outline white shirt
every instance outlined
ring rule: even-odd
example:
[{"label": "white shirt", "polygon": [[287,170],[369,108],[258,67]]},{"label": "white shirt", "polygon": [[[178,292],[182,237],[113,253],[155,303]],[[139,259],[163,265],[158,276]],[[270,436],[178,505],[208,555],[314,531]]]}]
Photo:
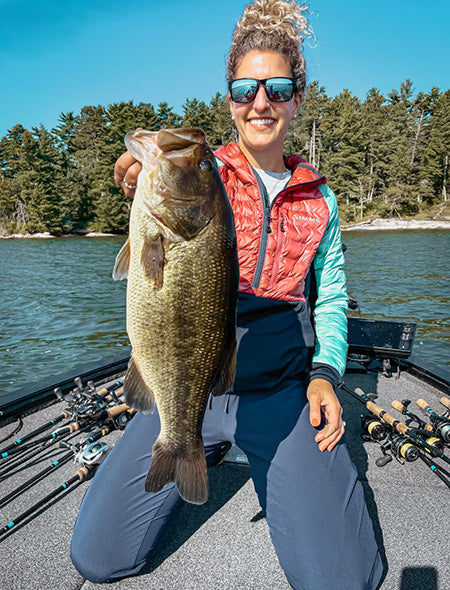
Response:
[{"label": "white shirt", "polygon": [[285,186],[292,175],[292,173],[289,169],[285,172],[279,173],[266,171],[261,169],[255,168],[257,173],[263,182],[266,188],[269,198],[269,202],[272,203],[274,199]]}]

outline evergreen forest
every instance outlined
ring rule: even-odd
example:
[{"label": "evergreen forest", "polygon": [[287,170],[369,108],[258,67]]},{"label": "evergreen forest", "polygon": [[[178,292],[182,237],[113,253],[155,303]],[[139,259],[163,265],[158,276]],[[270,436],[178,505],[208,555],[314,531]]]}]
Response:
[{"label": "evergreen forest", "polygon": [[[437,218],[447,209],[450,148],[450,92],[434,88],[427,93],[414,94],[412,82],[407,80],[386,96],[373,87],[362,101],[346,90],[331,99],[317,82],[310,83],[300,115],[292,122],[285,146],[285,153],[298,153],[325,175],[338,200],[341,222],[347,223],[375,217],[406,218],[419,215]],[[155,107],[147,103],[120,102],[102,106],[84,106],[79,113],[62,113],[55,128],[48,130],[42,125],[29,130],[17,123],[0,141],[0,234],[47,232],[55,234],[89,231],[123,233],[127,231],[130,203],[112,177],[115,161],[125,149],[123,140],[126,133],[138,127],[154,130],[175,127],[202,127],[212,149],[237,138],[229,112],[227,97],[217,93],[208,104],[195,98],[184,101],[182,116],[165,102]]]}]

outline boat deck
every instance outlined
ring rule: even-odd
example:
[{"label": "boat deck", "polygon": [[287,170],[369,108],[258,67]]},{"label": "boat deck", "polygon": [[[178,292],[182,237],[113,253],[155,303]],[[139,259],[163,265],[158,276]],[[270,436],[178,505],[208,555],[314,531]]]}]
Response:
[{"label": "boat deck", "polygon": [[[280,590],[290,588],[277,561],[246,465],[234,463],[224,463],[210,470],[210,500],[203,506],[186,505],[159,550],[141,575],[107,585],[110,590]],[[360,415],[365,412],[365,407],[342,390],[340,396],[347,424],[346,441],[364,488],[377,539],[386,567],[382,590],[445,590],[450,588],[450,563],[448,552],[450,525],[448,516],[449,490],[421,460],[403,465],[394,460],[382,467],[377,467],[374,460],[382,455],[378,444],[361,440]],[[93,590],[99,586],[84,580],[73,567],[69,554],[71,532],[80,502],[88,483],[83,482],[74,488],[70,488],[23,525],[19,524],[0,539],[0,590],[35,590],[39,588],[61,590]],[[414,402],[419,397],[426,399],[437,411],[444,411],[438,400],[443,393],[404,371],[398,379],[373,373],[348,373],[344,382],[349,388],[361,387],[365,392],[378,394],[376,403],[397,417],[402,418],[389,404],[394,399],[412,399],[411,410],[421,415]],[[70,462],[0,510],[1,527],[71,476],[77,468]],[[24,418],[21,436],[59,413],[58,406],[52,406]],[[32,469],[26,469],[0,483],[2,497],[32,474]],[[48,455],[45,460],[37,461],[34,469],[41,469],[50,463]],[[118,435],[117,431],[105,438],[112,443]],[[2,429],[2,436],[14,428],[11,424]],[[62,453],[55,448],[54,455]]]}]

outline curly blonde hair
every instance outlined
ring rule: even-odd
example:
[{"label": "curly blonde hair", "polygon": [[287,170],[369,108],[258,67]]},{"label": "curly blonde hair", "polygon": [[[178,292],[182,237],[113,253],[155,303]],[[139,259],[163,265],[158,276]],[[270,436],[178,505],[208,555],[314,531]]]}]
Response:
[{"label": "curly blonde hair", "polygon": [[300,6],[295,0],[255,0],[245,7],[242,17],[238,20],[233,35],[233,41],[228,55],[227,70],[227,79],[232,80],[242,58],[251,50],[258,50],[275,51],[282,54],[290,65],[292,72],[292,76],[297,80],[297,92],[304,92],[306,81],[306,65],[302,51],[302,47],[305,37],[315,37],[306,17],[303,13],[308,7],[304,5]]}]

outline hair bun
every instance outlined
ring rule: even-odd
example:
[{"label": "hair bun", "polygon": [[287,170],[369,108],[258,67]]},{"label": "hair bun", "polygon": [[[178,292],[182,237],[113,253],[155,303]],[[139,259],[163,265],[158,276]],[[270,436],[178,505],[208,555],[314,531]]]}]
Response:
[{"label": "hair bun", "polygon": [[300,92],[304,91],[306,83],[305,78],[305,62],[302,50],[303,41],[307,37],[314,38],[314,34],[305,15],[308,5],[300,5],[294,0],[255,0],[244,8],[243,16],[238,20],[233,35],[233,42],[229,51],[227,69],[227,77],[229,81],[234,78],[241,59],[250,51],[274,51],[282,54],[291,68],[293,77],[297,79],[297,87]]},{"label": "hair bun", "polygon": [[256,31],[260,31],[268,35],[273,34],[277,34],[289,38],[298,45],[302,45],[305,37],[314,37],[313,33],[307,18],[303,13],[309,8],[305,5],[300,6],[295,0],[254,0],[254,2],[246,6],[244,10],[243,15],[238,21],[233,36],[233,43],[239,43],[249,34],[253,35]]}]

